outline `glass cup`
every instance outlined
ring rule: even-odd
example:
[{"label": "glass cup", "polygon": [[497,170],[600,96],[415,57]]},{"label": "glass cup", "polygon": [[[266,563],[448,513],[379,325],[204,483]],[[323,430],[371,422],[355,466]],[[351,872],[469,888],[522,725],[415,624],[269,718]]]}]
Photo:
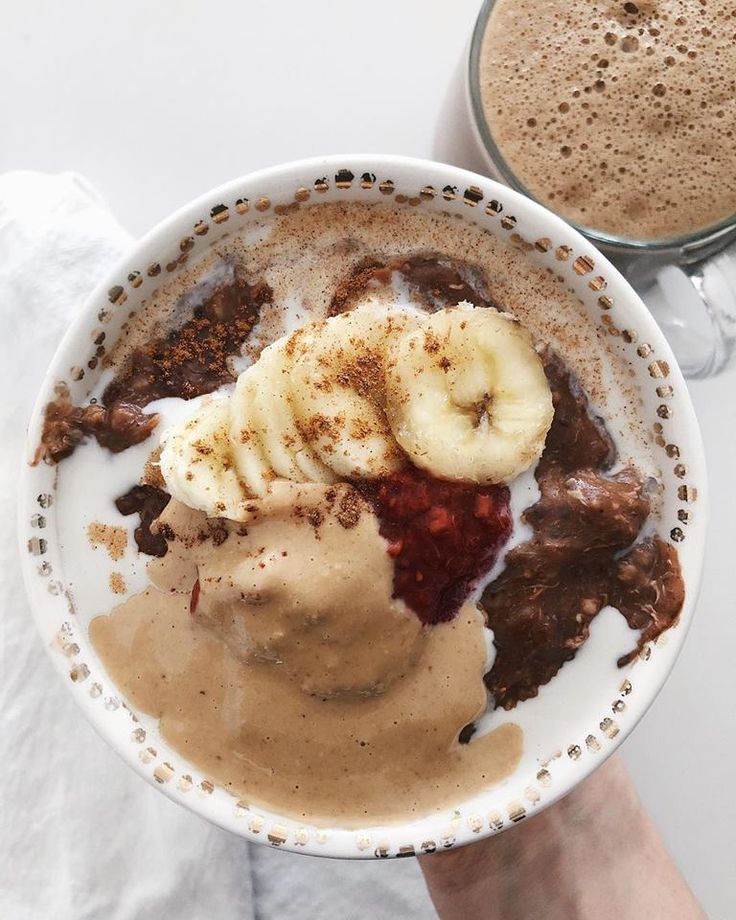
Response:
[{"label": "glass cup", "polygon": [[[736,359],[736,213],[720,223],[680,237],[654,240],[640,240],[614,236],[586,226],[574,225],[613,261],[641,296],[667,337],[686,377],[702,378],[714,375]],[[475,140],[489,174],[517,191],[534,198],[510,168],[493,140],[492,127],[486,118],[480,95],[480,59],[482,43],[495,0],[485,0],[478,17],[471,40],[467,70],[467,98]]]}]

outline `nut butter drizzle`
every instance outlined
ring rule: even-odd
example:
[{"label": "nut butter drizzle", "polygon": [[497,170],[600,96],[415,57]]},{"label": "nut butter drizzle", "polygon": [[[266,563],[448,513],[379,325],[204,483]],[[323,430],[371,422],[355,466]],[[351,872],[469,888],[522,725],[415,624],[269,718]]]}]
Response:
[{"label": "nut butter drizzle", "polygon": [[[90,637],[114,682],[135,706],[157,718],[163,739],[213,780],[246,800],[316,824],[359,826],[433,813],[504,779],[514,771],[522,754],[522,729],[503,719],[491,733],[464,745],[458,739],[459,729],[482,715],[487,703],[482,677],[487,658],[482,618],[473,605],[466,605],[451,622],[425,627],[392,596],[392,565],[374,515],[349,486],[314,486],[286,507],[256,516],[247,528],[233,525],[219,546],[202,515],[172,501],[160,518],[170,552],[149,564],[153,586],[90,624]],[[397,630],[403,658],[384,645],[386,629]],[[193,615],[189,609],[194,583],[201,584]],[[292,592],[302,585],[301,607],[294,608]],[[250,624],[251,637],[245,642],[243,624]],[[312,570],[315,583],[303,584]]]}]

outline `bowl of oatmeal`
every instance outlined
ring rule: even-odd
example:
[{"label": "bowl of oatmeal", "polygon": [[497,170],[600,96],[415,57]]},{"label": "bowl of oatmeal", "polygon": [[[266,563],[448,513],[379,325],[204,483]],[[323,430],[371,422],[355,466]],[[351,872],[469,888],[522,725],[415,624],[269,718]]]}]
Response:
[{"label": "bowl of oatmeal", "polygon": [[399,157],[347,156],[297,162],[235,180],[183,208],[141,240],[85,304],[52,363],[31,421],[21,497],[21,539],[28,590],[41,636],[84,713],[133,768],[165,794],[230,830],[277,847],[330,856],[377,857],[419,854],[468,842],[518,823],[568,791],[619,746],[660,689],[683,642],[697,593],[703,552],[705,475],[700,436],[685,386],[665,340],[630,286],[584,238],[542,207],[487,179],[452,167]]}]

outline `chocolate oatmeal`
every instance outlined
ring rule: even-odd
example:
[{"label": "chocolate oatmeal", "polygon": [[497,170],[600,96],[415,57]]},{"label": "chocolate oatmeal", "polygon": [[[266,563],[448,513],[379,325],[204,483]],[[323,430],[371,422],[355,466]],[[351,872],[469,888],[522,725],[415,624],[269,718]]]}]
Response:
[{"label": "chocolate oatmeal", "polygon": [[504,570],[485,590],[480,602],[493,633],[498,656],[485,680],[496,706],[511,710],[518,702],[536,696],[541,686],[547,684],[588,638],[590,623],[605,605],[616,607],[632,628],[641,630],[636,648],[619,657],[620,667],[630,662],[644,645],[676,622],[684,600],[684,588],[676,550],[658,538],[641,535],[650,510],[650,502],[639,474],[631,466],[608,475],[616,450],[602,420],[591,415],[585,393],[559,357],[547,348],[544,354],[545,368],[552,388],[555,415],[536,474],[542,498],[523,515],[534,531],[533,538],[508,552]]},{"label": "chocolate oatmeal", "polygon": [[168,493],[152,485],[143,484],[134,486],[115,501],[116,509],[124,515],[138,514],[140,521],[134,532],[134,539],[140,551],[145,554],[158,557],[165,555],[167,550],[167,545],[164,534],[152,531],[151,526],[159,517],[171,498]]},{"label": "chocolate oatmeal", "polygon": [[61,397],[46,406],[41,443],[43,453],[53,462],[58,462],[71,454],[85,436],[93,436],[101,446],[113,452],[120,452],[147,439],[158,423],[158,416],[142,412],[146,405],[164,397],[192,398],[209,393],[235,379],[228,360],[239,353],[244,343],[258,321],[261,308],[272,301],[272,290],[261,280],[252,284],[240,277],[233,282],[222,286],[193,307],[190,318],[164,338],[155,340],[133,350],[126,364],[104,391],[101,403],[73,406],[67,397]]},{"label": "chocolate oatmeal", "polygon": [[409,289],[413,298],[427,309],[437,309],[467,301],[479,306],[498,306],[489,294],[485,273],[478,266],[437,253],[431,253],[384,261],[370,258],[358,264],[347,277],[340,282],[331,301],[330,312],[334,314],[350,309],[373,289],[390,285],[393,274],[398,274]]}]

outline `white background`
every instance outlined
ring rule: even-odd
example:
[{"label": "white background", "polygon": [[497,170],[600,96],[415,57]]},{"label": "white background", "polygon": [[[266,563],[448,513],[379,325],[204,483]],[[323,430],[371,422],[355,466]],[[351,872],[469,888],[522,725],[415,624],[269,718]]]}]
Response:
[{"label": "white background", "polygon": [[[476,166],[464,147],[463,113],[458,94],[458,77],[479,0],[364,0],[360,2],[233,0],[104,3],[79,0],[56,2],[0,0],[0,169],[79,170],[100,188],[125,227],[138,235],[187,200],[221,182],[260,167],[308,155],[345,152],[402,153]],[[736,373],[691,385],[703,432],[711,475],[711,525],[704,586],[695,622],[673,676],[623,751],[637,783],[680,867],[711,917],[726,920],[736,916],[733,864],[736,847],[733,766],[736,749],[732,705],[736,697],[736,607],[732,585],[735,577]]]}]

